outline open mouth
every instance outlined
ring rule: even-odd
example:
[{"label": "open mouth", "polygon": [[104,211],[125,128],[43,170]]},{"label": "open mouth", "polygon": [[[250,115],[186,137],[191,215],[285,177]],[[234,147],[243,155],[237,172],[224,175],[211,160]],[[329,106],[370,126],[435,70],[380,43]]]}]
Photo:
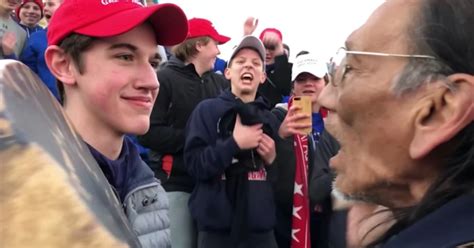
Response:
[{"label": "open mouth", "polygon": [[254,77],[251,73],[243,73],[241,76],[241,80],[244,81],[252,81]]}]

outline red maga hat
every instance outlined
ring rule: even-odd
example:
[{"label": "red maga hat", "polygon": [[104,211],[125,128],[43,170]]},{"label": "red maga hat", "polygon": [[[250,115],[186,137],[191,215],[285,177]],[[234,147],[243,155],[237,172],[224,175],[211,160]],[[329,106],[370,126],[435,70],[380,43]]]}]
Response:
[{"label": "red maga hat", "polygon": [[193,18],[188,21],[189,29],[188,35],[187,39],[198,37],[206,36],[210,37],[216,41],[220,44],[223,44],[229,41],[232,38],[219,34],[217,31],[213,26],[211,21],[201,18]]},{"label": "red maga hat", "polygon": [[154,28],[156,39],[158,44],[167,46],[177,44],[183,41],[186,37],[188,30],[187,19],[183,11],[177,6],[173,4],[160,4],[144,7],[139,0],[65,0],[55,13],[48,27],[47,38],[48,36],[48,45],[58,45],[66,37],[72,33],[76,33],[93,37],[108,37],[122,34],[129,31],[139,25],[148,20]]},{"label": "red maga hat", "polygon": [[270,32],[276,33],[278,36],[281,42],[282,40],[282,35],[281,31],[275,28],[267,28],[265,29],[264,29],[261,33],[259,37],[261,41],[262,40],[263,42],[263,38],[265,34],[265,33]]}]

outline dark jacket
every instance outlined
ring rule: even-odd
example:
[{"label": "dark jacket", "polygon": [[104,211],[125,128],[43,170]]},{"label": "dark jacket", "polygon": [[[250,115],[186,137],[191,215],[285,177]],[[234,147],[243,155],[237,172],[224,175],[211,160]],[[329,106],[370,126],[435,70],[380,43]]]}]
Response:
[{"label": "dark jacket", "polygon": [[[189,202],[190,213],[197,222],[199,231],[222,232],[230,232],[232,221],[235,214],[228,191],[227,181],[232,178],[228,177],[227,169],[236,162],[235,156],[241,152],[232,135],[228,136],[222,135],[222,130],[218,130],[221,119],[226,113],[234,108],[239,103],[230,91],[225,91],[218,98],[206,100],[200,103],[193,112],[186,130],[185,160],[188,171],[197,182]],[[249,232],[263,232],[272,230],[275,223],[275,206],[271,184],[267,180],[267,172],[264,166],[259,170],[248,174],[247,216],[245,216]],[[252,103],[259,107],[261,111],[260,115],[266,120],[274,139],[278,129],[278,121],[270,112],[268,106],[261,97]]]},{"label": "dark jacket", "polygon": [[22,53],[19,60],[25,64],[38,75],[48,88],[51,92],[58,100],[60,99],[58,89],[56,83],[56,79],[50,71],[46,64],[44,56],[45,51],[47,47],[47,29],[43,29],[45,30],[40,30],[32,34],[25,45]]},{"label": "dark jacket", "polygon": [[[184,140],[184,129],[190,115],[198,103],[205,99],[218,96],[223,90],[229,87],[229,82],[222,76],[211,71],[204,74],[200,78],[197,73],[193,64],[184,65],[183,62],[175,57],[171,57],[163,69],[159,71],[158,76],[160,86],[160,90],[150,118],[150,128],[148,132],[139,138],[139,142],[144,146],[151,149],[150,156],[150,165],[155,172],[156,176],[164,182],[163,185],[167,191],[178,191],[191,192],[194,185],[192,178],[188,175],[184,168],[183,154]],[[169,180],[161,167],[161,157],[164,155],[172,155],[173,159],[172,170]]]},{"label": "dark jacket", "polygon": [[[279,140],[277,144],[277,158],[275,162],[275,168],[271,173],[274,190],[276,204],[277,224],[275,228],[275,236],[280,247],[290,247],[291,241],[291,231],[293,212],[293,202],[296,159],[293,144],[293,136],[283,140]],[[321,193],[326,194],[316,201],[311,201],[310,207],[311,213],[311,219],[310,223],[311,233],[311,244],[315,247],[328,247],[329,226],[330,216],[332,211],[331,198],[331,181],[326,181],[318,182],[318,187],[323,187],[326,189]],[[320,151],[325,149],[326,144],[320,147],[321,138],[316,145],[315,139],[308,139],[310,148],[308,163],[309,167],[308,175],[312,175],[314,168],[318,169],[321,167],[326,167],[330,157],[322,156]],[[287,109],[279,104],[272,111],[282,123],[287,113]],[[313,119],[313,126],[319,125]],[[313,182],[309,181],[310,185]]]},{"label": "dark jacket", "polygon": [[130,139],[127,136],[124,141],[121,153],[116,160],[110,160],[92,147],[88,146],[91,153],[97,162],[102,171],[115,192],[124,209],[124,212],[128,219],[132,228],[136,233],[140,242],[143,247],[152,247],[167,248],[171,247],[170,234],[170,224],[168,216],[169,206],[167,197],[163,188],[150,169],[141,159],[137,149]]},{"label": "dark jacket", "polygon": [[292,64],[288,63],[288,58],[285,54],[275,57],[275,63],[270,65],[266,66],[267,79],[264,83],[260,85],[258,89],[258,93],[265,98],[269,103],[272,108],[278,103],[282,102],[284,96],[288,96],[291,91],[291,82]]},{"label": "dark jacket", "polygon": [[335,174],[329,169],[329,161],[332,157],[336,155],[340,148],[339,144],[335,138],[328,133],[329,132],[324,131],[321,136],[318,146],[315,152],[315,158],[312,172],[310,173],[309,188],[310,198],[312,202],[316,203],[320,203],[326,201],[331,194],[332,188],[332,184]]},{"label": "dark jacket", "polygon": [[[382,245],[383,248],[395,248],[402,247],[407,248],[430,247],[444,248],[465,247],[472,247],[474,244],[474,194],[466,194],[450,201],[440,208],[429,214],[391,238],[386,244]],[[470,244],[470,246],[461,246],[464,244]]]}]

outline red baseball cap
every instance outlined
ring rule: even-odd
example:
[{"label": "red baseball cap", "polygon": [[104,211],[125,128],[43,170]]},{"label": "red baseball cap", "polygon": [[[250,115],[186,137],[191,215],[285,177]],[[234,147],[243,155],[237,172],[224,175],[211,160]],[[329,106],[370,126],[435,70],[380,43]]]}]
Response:
[{"label": "red baseball cap", "polygon": [[265,33],[270,32],[276,33],[278,36],[281,42],[282,40],[282,35],[281,31],[275,28],[268,28],[264,29],[261,33],[259,37],[261,41],[262,39],[262,42],[265,34]]},{"label": "red baseball cap", "polygon": [[76,33],[93,37],[108,37],[118,35],[129,31],[147,20],[152,24],[155,30],[156,39],[158,44],[167,46],[177,44],[181,42],[186,38],[188,30],[187,19],[181,8],[173,4],[160,4],[144,7],[139,0],[65,0],[55,13],[52,18],[47,30],[48,45],[58,45],[66,37],[72,33]]},{"label": "red baseball cap", "polygon": [[210,37],[216,41],[220,44],[223,44],[229,41],[232,38],[219,34],[217,31],[213,26],[211,21],[201,18],[193,18],[188,21],[189,30],[188,34],[187,39],[198,37],[206,36]]}]

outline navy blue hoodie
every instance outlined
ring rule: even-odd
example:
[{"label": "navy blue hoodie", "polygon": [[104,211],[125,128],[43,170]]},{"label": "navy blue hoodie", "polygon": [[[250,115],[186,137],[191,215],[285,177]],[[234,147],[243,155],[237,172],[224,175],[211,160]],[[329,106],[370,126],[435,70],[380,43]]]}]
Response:
[{"label": "navy blue hoodie", "polygon": [[110,160],[90,145],[88,147],[110,184],[117,193],[121,203],[125,200],[126,195],[139,186],[148,184],[156,181],[153,171],[143,162],[135,145],[129,137],[125,137],[121,152],[119,156],[116,160]]},{"label": "navy blue hoodie", "polygon": [[[222,137],[218,132],[220,119],[240,102],[230,91],[226,90],[216,98],[205,100],[198,105],[192,114],[186,128],[186,139],[184,151],[185,166],[188,172],[196,181],[196,185],[192,193],[189,204],[191,214],[196,221],[200,231],[208,231],[229,232],[234,212],[226,190],[225,170],[232,164],[234,156],[241,151],[232,136]],[[248,181],[248,210],[247,217],[248,230],[252,232],[263,232],[273,230],[276,221],[275,216],[275,206],[271,184],[267,179],[267,172],[265,167],[258,171],[249,172]],[[269,111],[269,105],[259,96],[252,104],[256,104],[260,109],[264,109],[263,114],[269,122],[273,140],[277,132],[279,123],[275,116]]]}]

